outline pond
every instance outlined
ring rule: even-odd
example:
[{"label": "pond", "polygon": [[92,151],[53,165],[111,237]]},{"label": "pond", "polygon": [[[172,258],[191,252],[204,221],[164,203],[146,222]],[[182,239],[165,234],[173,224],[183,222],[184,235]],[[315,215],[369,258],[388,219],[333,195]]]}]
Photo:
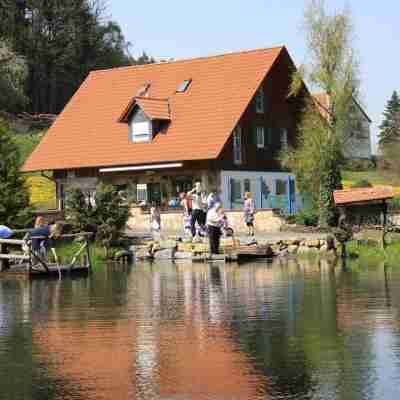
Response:
[{"label": "pond", "polygon": [[133,266],[99,266],[90,277],[49,281],[0,278],[0,399],[44,400],[63,399],[223,400],[250,399],[400,399],[400,268],[393,267],[352,265],[346,270],[327,261],[277,260],[270,264],[263,262],[240,265],[176,264],[137,264]]}]

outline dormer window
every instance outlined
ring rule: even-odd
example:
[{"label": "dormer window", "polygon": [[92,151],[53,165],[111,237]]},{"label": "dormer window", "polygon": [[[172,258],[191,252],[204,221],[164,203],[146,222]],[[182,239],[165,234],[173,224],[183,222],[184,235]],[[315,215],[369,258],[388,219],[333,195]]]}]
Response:
[{"label": "dormer window", "polygon": [[255,102],[256,112],[260,114],[263,114],[264,112],[264,92],[262,87],[260,87],[257,92],[255,96]]},{"label": "dormer window", "polygon": [[119,122],[126,123],[128,124],[129,136],[129,141],[135,143],[151,142],[154,136],[168,124],[171,119],[171,111],[169,101],[168,99],[159,99],[147,97],[136,97],[131,100],[131,101],[119,119]]},{"label": "dormer window", "polygon": [[184,80],[178,85],[176,89],[176,93],[183,93],[187,90],[189,86],[192,81],[191,79],[188,79]]}]

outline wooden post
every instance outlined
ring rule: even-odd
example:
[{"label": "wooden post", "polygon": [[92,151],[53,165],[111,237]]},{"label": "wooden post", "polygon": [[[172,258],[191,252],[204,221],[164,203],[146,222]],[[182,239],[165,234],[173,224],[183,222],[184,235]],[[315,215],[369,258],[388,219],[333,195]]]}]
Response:
[{"label": "wooden post", "polygon": [[[9,261],[8,259],[0,259],[0,272],[2,272],[9,269],[10,268]],[[10,253],[8,251],[7,244],[3,243],[0,243],[0,254],[6,254]]]},{"label": "wooden post", "polygon": [[86,248],[86,252],[88,263],[88,267],[91,272],[92,270],[92,266],[90,252],[90,238],[88,237],[86,237],[86,244],[87,244]]},{"label": "wooden post", "polygon": [[383,200],[383,220],[382,239],[382,246],[383,250],[385,250],[387,246],[386,240],[387,228],[387,210],[388,208],[386,200]]}]

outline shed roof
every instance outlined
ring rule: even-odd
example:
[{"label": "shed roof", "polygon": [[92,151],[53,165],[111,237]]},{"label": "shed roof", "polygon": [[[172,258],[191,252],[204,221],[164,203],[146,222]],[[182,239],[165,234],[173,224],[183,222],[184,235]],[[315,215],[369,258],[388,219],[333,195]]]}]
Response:
[{"label": "shed roof", "polygon": [[[180,61],[119,68],[92,72],[84,82],[23,166],[23,171],[53,170],[92,167],[120,166],[162,162],[213,159],[217,158],[253,96],[281,53],[287,50],[283,47],[276,47]],[[122,113],[133,98],[146,83],[148,98],[168,99],[173,114],[164,135],[158,135],[149,143],[128,143],[128,132],[125,125],[118,122]],[[142,105],[151,115],[166,116],[165,103],[150,106],[151,99],[140,100]],[[176,89],[181,82],[191,78],[191,83],[185,92],[177,94]],[[188,148],[193,149],[188,155]]]},{"label": "shed roof", "polygon": [[378,187],[366,188],[354,188],[334,191],[334,200],[336,205],[342,205],[358,203],[371,202],[390,199],[394,197],[393,187],[387,186],[376,186]]}]

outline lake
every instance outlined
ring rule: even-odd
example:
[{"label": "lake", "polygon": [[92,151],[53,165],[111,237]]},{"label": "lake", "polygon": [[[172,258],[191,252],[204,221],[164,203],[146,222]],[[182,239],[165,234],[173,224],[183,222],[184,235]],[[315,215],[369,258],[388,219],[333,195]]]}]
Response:
[{"label": "lake", "polygon": [[6,278],[0,278],[0,398],[32,400],[75,399],[211,400],[288,399],[400,399],[400,269],[383,265],[367,266],[352,264],[345,270],[325,260],[276,260],[272,263],[261,262],[239,265],[174,263],[138,264],[131,266],[98,266],[90,277],[47,281]]}]

